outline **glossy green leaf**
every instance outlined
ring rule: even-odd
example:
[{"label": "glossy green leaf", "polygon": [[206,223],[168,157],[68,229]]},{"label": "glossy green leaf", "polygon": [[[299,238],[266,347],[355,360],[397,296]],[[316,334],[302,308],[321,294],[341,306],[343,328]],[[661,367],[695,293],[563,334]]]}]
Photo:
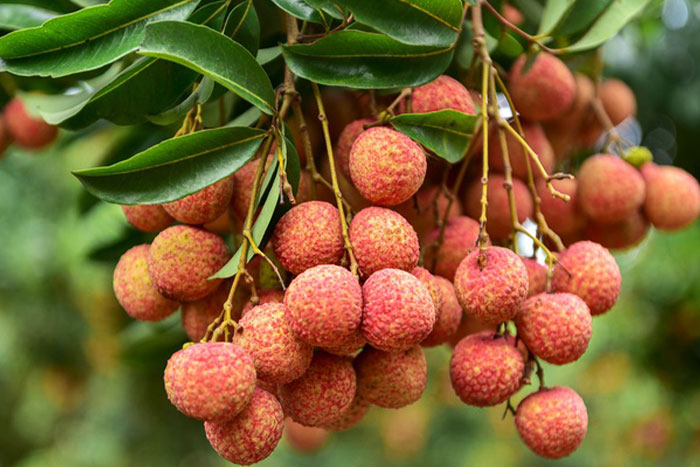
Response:
[{"label": "glossy green leaf", "polygon": [[259,109],[255,107],[252,107],[247,110],[235,118],[229,123],[225,126],[248,126],[252,125],[257,122],[262,114]]},{"label": "glossy green leaf", "polygon": [[73,173],[89,192],[107,202],[122,204],[159,204],[176,200],[200,190],[235,172],[254,156],[260,146],[265,134],[262,130],[245,127],[229,127],[202,131],[164,141],[128,159],[109,166],[77,171]]},{"label": "glossy green leaf", "polygon": [[341,20],[345,18],[347,15],[346,11],[344,11],[341,5],[342,2],[338,0],[303,0],[308,4],[313,7],[319,10],[333,18]]},{"label": "glossy green leaf", "polygon": [[327,17],[327,15],[302,0],[272,0],[280,9],[299,19],[306,21],[328,25],[330,24],[331,18]]},{"label": "glossy green leaf", "polygon": [[618,0],[590,0],[582,1],[578,0],[573,6],[564,19],[560,23],[554,31],[554,35],[561,36],[566,36],[579,33],[585,31],[596,19],[600,15],[604,12],[607,7]]},{"label": "glossy green leaf", "polygon": [[449,46],[455,42],[459,33],[463,7],[461,0],[338,0],[338,3],[350,10],[358,21],[371,26],[377,30],[403,43],[418,45]]},{"label": "glossy green leaf", "polygon": [[564,20],[576,2],[576,0],[548,0],[543,11],[538,31],[538,34],[548,34],[563,20]]},{"label": "glossy green leaf", "polygon": [[282,55],[282,49],[278,46],[275,46],[267,48],[259,49],[257,53],[256,59],[260,65],[265,65],[271,62]]},{"label": "glossy green leaf", "polygon": [[195,11],[187,21],[197,24],[204,24],[215,30],[221,30],[224,25],[228,3],[224,0],[220,0],[202,6]]},{"label": "glossy green leaf", "polygon": [[195,90],[184,100],[175,106],[166,110],[156,115],[148,115],[146,118],[155,124],[164,126],[169,125],[182,120],[196,103],[204,104],[210,97],[214,88],[215,84],[211,79],[204,77]]},{"label": "glossy green leaf", "polygon": [[91,7],[51,19],[38,27],[16,31],[0,38],[0,71],[8,71],[14,74],[26,76],[36,75],[58,77],[96,69],[112,62],[135,50],[141,42],[147,23],[160,20],[183,20],[189,16],[200,0],[113,0],[108,4]]},{"label": "glossy green leaf", "polygon": [[258,51],[260,43],[260,23],[255,9],[252,0],[249,0],[238,5],[231,10],[225,24],[224,33],[243,46],[255,56]]},{"label": "glossy green leaf", "polygon": [[29,5],[17,4],[5,4],[0,6],[0,29],[9,30],[14,30],[39,26],[44,22],[56,16],[55,12]]},{"label": "glossy green leaf", "polygon": [[475,129],[478,117],[453,110],[440,111],[422,114],[402,114],[391,119],[390,123],[399,131],[407,135],[450,163],[454,163],[463,158]]},{"label": "glossy green leaf", "polygon": [[265,113],[272,114],[274,109],[275,95],[269,77],[248,50],[228,37],[207,27],[184,22],[164,21],[150,24],[146,29],[146,34],[138,53],[165,59],[185,66],[210,78],[259,108]]},{"label": "glossy green leaf", "polygon": [[445,47],[414,46],[401,43],[385,35],[353,30],[348,30],[333,34],[310,44],[301,44],[290,46],[282,46],[286,62],[296,75],[318,83],[355,88],[375,89],[419,86],[436,78],[449,66],[454,52],[453,46]]}]

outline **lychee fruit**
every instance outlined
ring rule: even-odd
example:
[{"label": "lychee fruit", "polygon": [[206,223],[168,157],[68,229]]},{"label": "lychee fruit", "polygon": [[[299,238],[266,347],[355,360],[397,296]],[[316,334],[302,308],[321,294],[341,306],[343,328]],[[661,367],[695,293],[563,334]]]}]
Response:
[{"label": "lychee fruit", "polygon": [[492,406],[502,403],[510,397],[521,387],[525,366],[522,354],[513,344],[513,340],[505,337],[496,335],[493,331],[484,331],[464,338],[456,345],[450,363],[450,374],[453,388],[462,401],[466,404],[479,407]]},{"label": "lychee fruit", "polygon": [[362,317],[362,289],[357,278],[347,269],[333,265],[321,265],[307,270],[295,278],[289,286],[285,294],[284,302],[287,307],[287,320],[294,334],[309,344],[320,347],[332,347],[346,342],[356,334]]},{"label": "lychee fruit", "polygon": [[214,291],[222,281],[208,279],[217,272],[226,264],[230,257],[230,253],[226,244],[219,236],[198,228],[188,226],[178,225],[167,228],[157,235],[153,241],[149,252],[148,263],[148,273],[159,292],[169,298],[180,301],[192,301],[205,297]]},{"label": "lychee fruit", "polygon": [[550,363],[560,365],[576,361],[587,349],[592,330],[592,320],[590,312],[585,302],[577,296],[569,293],[542,293],[525,300],[514,320],[518,331],[518,338],[522,340],[533,354]]},{"label": "lychee fruit", "polygon": [[455,347],[464,337],[484,331],[488,330],[494,332],[496,332],[497,325],[487,325],[463,312],[457,332],[450,337],[448,342],[450,346]]},{"label": "lychee fruit", "polygon": [[241,316],[243,316],[255,306],[263,305],[269,303],[283,303],[284,299],[284,291],[277,289],[261,289],[257,291],[258,297],[258,301],[257,305],[253,305],[251,301],[249,301],[244,305],[242,309]]},{"label": "lychee fruit", "polygon": [[4,112],[4,120],[6,128],[8,132],[16,144],[26,149],[41,149],[51,144],[58,137],[58,127],[50,125],[40,118],[34,117],[27,112],[26,107],[20,99],[14,98],[6,106]]},{"label": "lychee fruit", "polygon": [[[248,210],[256,171],[260,163],[261,158],[257,156],[248,162],[232,175],[235,188],[232,195],[230,205],[230,211],[232,218],[240,222],[244,222]],[[270,160],[269,156],[266,160]]]},{"label": "lychee fruit", "polygon": [[284,436],[285,440],[292,450],[302,454],[311,454],[319,451],[326,443],[330,434],[327,429],[318,427],[308,427],[298,423],[289,418],[285,419]]},{"label": "lychee fruit", "polygon": [[352,402],[356,392],[356,376],[355,371],[349,358],[334,356],[321,351],[316,351],[314,355],[310,366],[303,376],[289,383],[280,386],[279,396],[285,413],[297,422],[307,426],[323,426],[340,419]]},{"label": "lychee fruit", "polygon": [[592,315],[599,315],[611,309],[617,301],[621,286],[621,276],[619,268],[614,258],[609,251],[600,245],[590,241],[580,241],[569,246],[559,257],[560,266],[555,267],[552,284],[555,291],[572,293],[583,299],[588,306]]},{"label": "lychee fruit", "polygon": [[420,346],[415,346],[403,351],[384,352],[369,347],[363,350],[355,359],[354,364],[357,375],[358,395],[363,399],[380,407],[398,409],[416,402],[424,392],[427,381],[427,365],[425,355]]},{"label": "lychee fruit", "polygon": [[489,247],[484,251],[477,249],[471,252],[461,263],[455,275],[454,284],[458,299],[465,312],[471,316],[487,324],[498,324],[512,319],[527,296],[529,286],[527,270],[520,258],[510,250],[500,247]]},{"label": "lychee fruit", "polygon": [[[224,281],[213,293],[201,299],[191,302],[182,303],[181,314],[181,321],[184,329],[189,338],[193,342],[198,342],[204,337],[209,326],[221,313],[230,291],[230,282]],[[234,309],[239,311],[243,287],[239,287],[234,296]]]},{"label": "lychee fruit", "polygon": [[407,350],[418,344],[430,334],[435,322],[436,311],[430,293],[420,280],[409,273],[396,269],[384,269],[371,275],[363,285],[364,305],[361,328],[362,334],[369,344],[377,349],[385,351],[396,351]]},{"label": "lychee fruit", "polygon": [[700,214],[700,186],[695,178],[690,174],[682,169],[671,166],[660,166],[653,163],[643,164],[641,171],[646,183],[646,197],[644,203],[644,212],[651,223],[658,229],[668,231],[678,230],[686,227],[696,220]]},{"label": "lychee fruit", "polygon": [[168,214],[178,221],[187,224],[199,225],[214,221],[220,216],[225,213],[230,202],[234,189],[234,177],[226,177],[221,180],[195,193],[173,202],[162,205]]},{"label": "lychee fruit", "polygon": [[358,119],[345,126],[339,136],[334,154],[337,166],[346,175],[350,175],[349,163],[351,150],[355,141],[364,130],[364,125],[368,125],[374,123],[374,121],[370,119]]},{"label": "lychee fruit", "polygon": [[164,374],[165,388],[169,399],[174,406],[185,415],[201,420],[219,421],[232,419],[244,409],[251,399],[255,387],[256,375],[252,357],[240,347],[231,343],[212,342],[214,343],[196,343],[188,346],[172,355],[167,364]]},{"label": "lychee fruit", "polygon": [[608,116],[614,125],[618,125],[628,118],[635,116],[637,111],[637,105],[634,93],[627,84],[618,79],[605,79],[600,84],[597,91],[597,94]]},{"label": "lychee fruit", "polygon": [[457,332],[463,313],[463,311],[457,299],[453,284],[448,280],[439,276],[435,276],[435,281],[442,297],[442,305],[432,330],[426,339],[421,342],[421,345],[425,347],[433,347],[445,343]]},{"label": "lychee fruit", "polygon": [[650,229],[650,223],[644,215],[639,211],[634,211],[631,216],[620,222],[612,224],[601,224],[591,221],[588,222],[583,233],[585,238],[601,245],[606,248],[614,250],[622,250],[639,245],[646,237]]},{"label": "lychee fruit", "polygon": [[205,433],[211,445],[220,456],[232,463],[242,465],[250,465],[258,462],[268,457],[277,446],[282,436],[284,428],[284,414],[280,404],[275,396],[261,389],[256,388],[249,403],[241,413],[232,420],[221,422],[205,422]]},{"label": "lychee fruit", "polygon": [[416,232],[406,219],[396,212],[389,209],[378,207],[370,207],[362,210],[356,214],[349,226],[349,237],[358,266],[363,277],[368,277],[375,272],[387,268],[392,268],[410,271],[417,265],[420,255],[418,238]]},{"label": "lychee fruit", "polygon": [[515,417],[515,424],[521,438],[528,447],[537,454],[547,458],[556,459],[568,456],[576,450],[584,439],[587,432],[588,418],[586,407],[580,396],[570,388],[557,386],[550,388],[542,389],[526,397],[518,406]]},{"label": "lychee fruit", "polygon": [[[434,229],[438,227],[438,220],[441,222],[444,218],[450,200],[439,185],[427,185],[420,189],[415,196],[394,208],[400,214],[412,225],[418,235],[420,241],[424,242],[426,238]],[[448,221],[462,215],[462,210],[461,201],[454,199],[448,215]]]},{"label": "lychee fruit", "polygon": [[371,405],[368,401],[361,397],[360,397],[358,392],[349,407],[344,411],[342,416],[337,420],[326,425],[325,426],[326,429],[336,431],[344,431],[349,429],[358,424],[365,416],[369,410]]},{"label": "lychee fruit", "polygon": [[422,267],[416,267],[410,273],[417,278],[423,283],[430,293],[435,308],[436,318],[436,322],[439,318],[440,312],[442,307],[443,301],[442,293],[435,276],[426,269]]},{"label": "lychee fruit", "polygon": [[397,131],[384,127],[374,127],[362,133],[356,140],[351,150],[349,163],[350,173],[353,183],[365,199],[374,204],[385,206],[392,206],[397,205],[407,200],[416,193],[423,183],[427,169],[426,157],[421,147],[407,136]]},{"label": "lychee fruit", "polygon": [[424,262],[430,269],[434,265],[434,270],[437,275],[453,280],[456,271],[459,265],[466,255],[476,246],[479,234],[479,223],[471,218],[464,216],[459,216],[449,221],[445,227],[443,241],[439,249],[434,247],[434,243],[438,241],[439,235],[439,229],[433,230],[429,235],[426,241],[426,246],[424,250]]},{"label": "lychee fruit", "polygon": [[121,206],[127,221],[132,225],[139,230],[147,232],[158,232],[166,228],[172,224],[174,220],[165,210],[162,205],[125,205]]},{"label": "lychee fruit", "polygon": [[[473,115],[475,114],[475,106],[471,95],[467,89],[458,81],[451,77],[446,75],[441,75],[433,81],[427,84],[418,87],[413,90],[411,98],[411,113],[426,113],[450,109]],[[401,108],[401,112],[406,112],[406,104],[402,102]]]},{"label": "lychee fruit", "polygon": [[577,199],[578,183],[577,179],[570,179],[552,180],[551,183],[556,190],[570,197],[570,201],[565,201],[557,197],[553,196],[547,187],[544,180],[539,179],[536,185],[538,197],[540,198],[540,209],[549,227],[558,234],[564,236],[570,235],[580,230],[585,225],[585,216],[581,210]]},{"label": "lychee fruit", "polygon": [[[525,139],[528,144],[538,156],[540,161],[548,173],[552,174],[555,164],[555,158],[553,149],[545,133],[540,124],[528,122],[523,122],[522,127],[525,135]],[[512,170],[512,175],[521,179],[527,179],[527,164],[529,163],[534,176],[541,178],[541,174],[530,157],[524,150],[521,144],[510,133],[506,133],[506,145]],[[489,165],[494,171],[503,173],[505,170],[505,166],[502,149],[496,132],[492,130],[492,137],[489,147]]]},{"label": "lychee fruit", "polygon": [[344,254],[344,247],[339,213],[336,207],[326,202],[320,201],[310,201],[295,206],[280,219],[274,230],[272,242],[274,252],[283,268],[296,275],[300,274],[310,268],[323,264],[339,264]]},{"label": "lychee fruit", "polygon": [[529,285],[527,297],[531,297],[538,294],[545,292],[547,279],[547,268],[535,259],[531,258],[519,257],[525,266],[527,271]]},{"label": "lychee fruit", "polygon": [[344,341],[331,347],[323,347],[323,350],[331,354],[339,356],[351,356],[357,353],[366,345],[366,341],[360,332],[360,328],[351,336]]}]

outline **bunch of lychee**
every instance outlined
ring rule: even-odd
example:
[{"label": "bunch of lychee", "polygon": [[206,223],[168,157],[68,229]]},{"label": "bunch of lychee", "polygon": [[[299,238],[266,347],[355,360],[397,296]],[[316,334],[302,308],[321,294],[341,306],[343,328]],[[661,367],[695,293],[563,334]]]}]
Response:
[{"label": "bunch of lychee", "polygon": [[45,148],[55,141],[58,136],[58,128],[47,123],[39,117],[29,113],[24,102],[18,98],[13,98],[5,107],[0,118],[0,157],[4,154],[5,150],[13,143],[25,150],[39,150]]}]

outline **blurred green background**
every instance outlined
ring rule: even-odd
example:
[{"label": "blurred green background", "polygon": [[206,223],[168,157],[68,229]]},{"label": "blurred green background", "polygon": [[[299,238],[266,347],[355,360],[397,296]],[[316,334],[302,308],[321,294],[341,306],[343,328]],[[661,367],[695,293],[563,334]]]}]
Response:
[{"label": "blurred green background", "polygon": [[[36,155],[12,149],[0,162],[0,371],[0,466],[226,466],[209,446],[200,423],[183,417],[168,403],[162,384],[162,372],[168,356],[186,341],[177,315],[157,325],[130,322],[110,291],[114,256],[108,250],[94,251],[123,237],[127,227],[119,207],[101,204],[83,214],[84,194],[69,170],[95,165],[120,134],[107,126],[77,137],[66,134],[51,150]],[[653,232],[639,248],[617,255],[623,274],[623,295],[613,311],[595,319],[591,347],[581,360],[565,367],[546,366],[547,383],[573,386],[584,398],[589,410],[589,433],[581,448],[558,465],[700,465],[700,223],[677,235]],[[333,434],[319,453],[298,455],[284,442],[262,466],[390,466],[545,465],[549,463],[533,455],[518,439],[510,416],[502,422],[502,408],[476,409],[456,402],[445,376],[450,351],[441,348],[429,350],[431,384],[421,402],[400,412],[373,408],[364,423],[348,432]],[[621,77],[633,87],[638,97],[644,141],[660,163],[674,163],[700,177],[700,1],[668,0],[660,3],[605,47],[606,74]],[[515,402],[531,391],[525,387]]]}]

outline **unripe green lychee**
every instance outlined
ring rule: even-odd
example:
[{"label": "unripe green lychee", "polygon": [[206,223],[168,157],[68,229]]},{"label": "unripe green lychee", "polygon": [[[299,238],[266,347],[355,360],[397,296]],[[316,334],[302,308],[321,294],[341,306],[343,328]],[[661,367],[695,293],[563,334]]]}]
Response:
[{"label": "unripe green lychee", "polygon": [[[231,285],[230,281],[224,281],[214,292],[203,298],[192,302],[186,302],[182,304],[181,311],[181,322],[186,333],[192,342],[199,342],[205,335],[209,325],[222,313],[224,304],[228,297]],[[239,287],[234,296],[234,319],[238,319],[238,311],[240,310],[241,304],[247,298],[243,288]]]},{"label": "unripe green lychee", "polygon": [[285,419],[284,436],[285,440],[292,450],[302,454],[312,454],[319,451],[326,443],[330,434],[327,429],[318,427],[308,427],[298,423],[290,418]]},{"label": "unripe green lychee", "polygon": [[625,220],[643,205],[645,197],[645,186],[644,181],[639,171],[619,157],[609,154],[597,154],[585,160],[578,173],[578,203],[586,214],[593,220],[600,223],[612,224]]},{"label": "unripe green lychee", "polygon": [[582,241],[573,244],[560,254],[559,259],[561,267],[555,266],[552,284],[555,291],[571,293],[578,296],[584,300],[588,306],[592,315],[601,314],[611,309],[617,301],[621,286],[621,276],[619,268],[614,258],[607,249],[598,244],[588,241]]},{"label": "unripe green lychee", "polygon": [[457,296],[462,307],[467,314],[487,324],[498,324],[512,319],[518,311],[528,292],[528,276],[526,267],[518,256],[510,250],[500,247],[490,247],[483,251],[477,249],[471,252],[461,263],[455,275],[454,283]]},{"label": "unripe green lychee", "polygon": [[522,354],[513,344],[513,340],[505,337],[496,335],[493,331],[485,331],[464,337],[456,346],[450,362],[450,374],[453,388],[462,401],[469,405],[481,407],[497,405],[505,401],[521,387],[525,366]]},{"label": "unripe green lychee", "polygon": [[444,231],[444,237],[441,247],[437,249],[431,245],[438,241],[439,235],[439,229],[433,230],[427,238],[426,242],[424,263],[430,267],[435,263],[435,273],[440,276],[444,277],[451,281],[454,277],[456,270],[461,262],[471,250],[475,248],[479,234],[479,223],[470,217],[464,216],[459,216],[448,221]]},{"label": "unripe green lychee", "polygon": [[234,189],[234,177],[225,177],[219,181],[202,189],[195,193],[173,202],[162,205],[168,214],[178,221],[187,224],[199,225],[214,221],[221,215],[225,213],[230,202]]},{"label": "unripe green lychee", "polygon": [[513,64],[508,77],[509,89],[516,108],[523,118],[532,121],[543,121],[555,119],[570,109],[574,100],[576,83],[572,74],[565,64],[559,58],[547,53],[539,53],[530,67],[525,67],[528,57],[523,55]]},{"label": "unripe green lychee", "polygon": [[215,342],[213,343],[196,343],[188,346],[172,355],[167,364],[164,374],[165,388],[169,399],[176,408],[187,416],[201,420],[219,421],[232,419],[244,409],[251,399],[255,388],[256,376],[254,365],[250,355],[236,344]]},{"label": "unripe green lychee", "polygon": [[283,268],[297,275],[312,267],[324,264],[339,264],[343,256],[344,250],[340,217],[337,208],[329,203],[321,201],[310,201],[295,206],[281,218],[275,228],[272,240],[273,250]]},{"label": "unripe green lychee", "polygon": [[646,237],[650,229],[650,221],[639,211],[634,211],[629,217],[620,222],[612,224],[600,224],[593,221],[588,222],[583,232],[584,238],[599,244],[606,248],[614,250],[622,250],[639,245]]},{"label": "unripe green lychee", "polygon": [[25,104],[18,98],[14,98],[6,106],[4,112],[4,121],[7,130],[16,144],[26,149],[41,149],[51,144],[58,137],[58,127],[48,124],[40,118],[34,117],[27,112]]},{"label": "unripe green lychee", "polygon": [[346,125],[340,134],[336,144],[335,159],[337,166],[345,175],[350,176],[350,171],[349,167],[350,153],[353,145],[355,141],[364,130],[364,125],[372,124],[375,120],[367,119],[358,119]]},{"label": "unripe green lychee", "polygon": [[211,445],[219,455],[230,462],[241,465],[250,465],[258,462],[266,458],[274,451],[282,436],[284,428],[284,414],[280,404],[276,397],[262,389],[256,388],[249,403],[239,415],[231,420],[223,422],[205,422],[205,433]]},{"label": "unripe green lychee", "polygon": [[547,458],[556,459],[568,456],[578,448],[587,433],[588,419],[586,407],[580,396],[570,388],[558,386],[541,390],[526,397],[519,405],[516,412],[515,423],[521,438],[528,447],[537,454]]},{"label": "unripe green lychee", "polygon": [[349,225],[349,236],[360,271],[363,277],[368,277],[375,272],[387,268],[392,268],[410,271],[417,265],[420,255],[418,238],[415,231],[405,218],[394,211],[379,207],[371,207],[360,210]]},{"label": "unripe green lychee", "polygon": [[326,429],[336,431],[344,431],[349,429],[358,424],[365,416],[369,410],[371,405],[370,402],[359,396],[357,392],[349,407],[344,411],[342,416],[337,420],[326,425],[325,426]]},{"label": "unripe green lychee", "polygon": [[695,178],[683,169],[671,166],[660,166],[652,163],[648,163],[642,166],[642,174],[646,183],[647,192],[644,204],[644,211],[647,217],[654,226],[660,230],[671,231],[682,229],[694,222],[700,214],[700,186]]},{"label": "unripe green lychee", "polygon": [[374,127],[362,133],[356,140],[351,150],[349,164],[351,178],[354,184],[364,198],[374,204],[385,206],[392,206],[397,205],[407,200],[417,192],[425,178],[427,167],[426,157],[421,147],[407,136],[397,131],[384,127]]},{"label": "unripe green lychee", "polygon": [[269,303],[283,303],[284,299],[284,291],[277,289],[260,289],[257,291],[258,297],[258,301],[257,305],[253,305],[250,300],[244,305],[242,309],[241,316],[243,316],[255,306],[263,305]]},{"label": "unripe green lychee", "polygon": [[[538,156],[540,161],[550,175],[555,167],[555,158],[553,149],[545,133],[540,124],[529,122],[523,122],[522,126],[526,141]],[[527,179],[527,168],[528,160],[533,174],[537,178],[542,178],[541,174],[528,154],[523,150],[523,146],[510,133],[506,133],[506,143],[513,176],[517,177],[524,180]],[[489,147],[489,165],[494,171],[503,173],[505,170],[505,164],[503,158],[503,154],[497,132],[492,129]]]},{"label": "unripe green lychee", "polygon": [[149,252],[149,245],[139,245],[128,250],[121,257],[114,271],[113,284],[115,295],[120,304],[131,317],[143,321],[159,321],[169,316],[176,311],[179,306],[177,302],[168,299],[159,293],[152,283],[147,270],[147,260]]},{"label": "unripe green lychee", "polygon": [[329,347],[325,347],[321,348],[328,353],[339,356],[351,356],[357,353],[366,345],[366,341],[360,332],[360,328],[351,336],[344,341],[336,345]]},{"label": "unripe green lychee", "polygon": [[592,320],[590,312],[585,302],[577,296],[569,293],[542,293],[525,300],[514,320],[518,331],[518,338],[524,342],[530,351],[547,362],[560,365],[576,361],[587,349],[592,330]]},{"label": "unripe green lychee", "polygon": [[289,286],[285,294],[284,302],[287,307],[286,318],[293,332],[301,339],[309,344],[320,347],[332,347],[346,342],[356,334],[362,317],[362,289],[357,278],[347,269],[333,265],[321,265],[307,270],[295,278]]},{"label": "unripe green lychee", "polygon": [[[440,186],[436,185],[426,185],[418,191],[414,197],[393,208],[408,221],[417,233],[420,241],[424,244],[428,235],[437,227],[437,220],[443,221],[449,202],[448,197]],[[462,208],[461,203],[458,199],[454,199],[448,216],[448,221],[462,215]]]},{"label": "unripe green lychee", "polygon": [[570,201],[565,201],[552,195],[543,179],[539,179],[536,186],[538,195],[541,201],[540,208],[547,222],[548,226],[558,234],[563,236],[567,236],[576,233],[582,229],[586,220],[585,216],[581,210],[577,197],[578,185],[578,181],[575,179],[552,180],[551,182],[556,190],[570,197]]},{"label": "unripe green lychee", "polygon": [[[411,113],[424,113],[450,109],[473,115],[475,114],[475,106],[471,95],[467,89],[458,81],[451,77],[446,75],[441,75],[433,81],[427,84],[418,87],[413,90],[411,98]],[[401,107],[401,112],[406,112],[406,105],[403,101]]]},{"label": "unripe green lychee", "polygon": [[297,422],[307,426],[323,426],[340,419],[352,402],[356,391],[356,373],[349,358],[334,356],[321,351],[316,351],[314,355],[310,366],[303,376],[280,387],[279,396],[285,413]]},{"label": "unripe green lychee", "polygon": [[442,292],[439,285],[437,284],[436,277],[423,267],[416,267],[411,272],[412,275],[420,280],[427,288],[431,296],[434,307],[435,307],[436,321],[439,320],[443,302]]},{"label": "unripe green lychee", "polygon": [[279,384],[287,383],[303,375],[309,366],[313,355],[313,348],[295,336],[286,321],[285,316],[287,312],[286,306],[281,303],[269,303],[252,308],[239,322],[243,329],[234,336],[234,342],[250,354],[254,363],[258,379]]},{"label": "unripe green lychee", "polygon": [[425,355],[420,346],[415,346],[403,351],[384,352],[369,347],[364,349],[355,360],[354,364],[357,375],[358,395],[363,399],[380,407],[397,409],[411,404],[417,401],[424,392],[427,381],[427,365]]},{"label": "unripe green lychee", "polygon": [[230,253],[226,244],[219,236],[198,228],[187,226],[178,225],[167,228],[157,235],[153,241],[149,252],[148,263],[148,273],[159,292],[169,298],[180,301],[192,301],[205,297],[214,291],[222,280],[208,280],[226,264],[230,257]]},{"label": "unripe green lychee", "polygon": [[397,351],[406,350],[418,344],[430,334],[434,325],[436,313],[430,293],[422,282],[409,273],[395,269],[384,269],[371,275],[362,287],[364,302],[361,329],[362,334],[371,346],[384,351]]},{"label": "unripe green lychee", "polygon": [[174,220],[165,210],[161,205],[123,205],[121,207],[128,222],[136,228],[142,231],[151,232],[158,232],[166,228],[172,224]]},{"label": "unripe green lychee", "polygon": [[439,276],[435,276],[435,281],[442,297],[442,305],[435,323],[431,332],[426,339],[421,342],[421,346],[428,347],[436,346],[446,342],[457,332],[463,313],[463,311],[456,296],[453,284],[448,280]]}]

